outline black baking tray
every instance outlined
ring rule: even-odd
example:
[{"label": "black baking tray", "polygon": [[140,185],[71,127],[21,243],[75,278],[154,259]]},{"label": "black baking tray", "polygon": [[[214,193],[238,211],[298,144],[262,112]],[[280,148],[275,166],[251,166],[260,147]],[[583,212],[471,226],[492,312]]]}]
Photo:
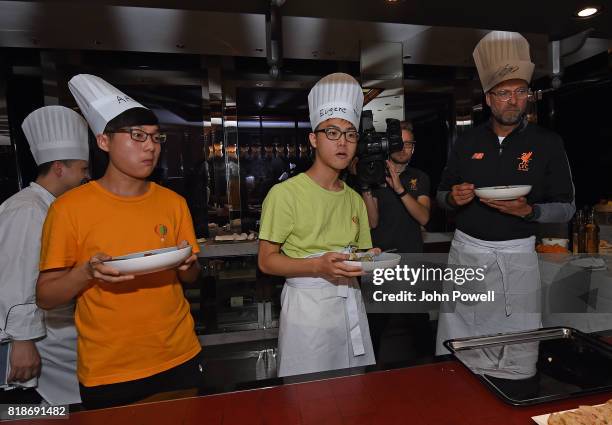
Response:
[{"label": "black baking tray", "polygon": [[[444,342],[445,347],[469,370],[495,394],[505,402],[517,406],[526,406],[591,394],[612,391],[612,346],[598,338],[568,327],[551,327],[528,331],[455,339]],[[502,367],[493,373],[485,372],[479,367],[483,355],[487,352],[487,360],[491,358],[490,353],[503,353],[516,351],[522,347],[535,347],[537,352],[532,350],[535,369],[535,375],[520,379],[499,376],[504,374],[504,366],[508,363],[512,364],[512,358],[501,361]]]}]

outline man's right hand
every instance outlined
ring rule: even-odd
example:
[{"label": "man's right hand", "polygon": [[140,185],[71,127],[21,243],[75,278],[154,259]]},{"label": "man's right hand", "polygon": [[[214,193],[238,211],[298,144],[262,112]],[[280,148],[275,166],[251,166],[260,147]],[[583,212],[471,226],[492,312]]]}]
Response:
[{"label": "man's right hand", "polygon": [[474,185],[469,183],[464,183],[457,185],[453,185],[449,198],[450,203],[454,206],[462,206],[467,204],[473,200],[475,195],[474,192]]},{"label": "man's right hand", "polygon": [[349,278],[362,276],[364,273],[361,267],[355,267],[344,264],[343,262],[349,259],[349,255],[335,252],[330,252],[316,258],[317,263],[316,270],[316,274],[330,281],[334,281],[341,278]]},{"label": "man's right hand", "polygon": [[7,380],[9,382],[25,382],[39,375],[41,368],[41,360],[37,349],[33,341],[29,340],[25,340],[23,341],[12,341],[11,353],[9,361],[10,363],[10,374]]},{"label": "man's right hand", "polygon": [[104,253],[97,253],[86,263],[82,264],[90,280],[91,279],[97,279],[106,282],[115,283],[134,279],[134,275],[123,275],[116,269],[103,263],[112,259],[112,257]]}]

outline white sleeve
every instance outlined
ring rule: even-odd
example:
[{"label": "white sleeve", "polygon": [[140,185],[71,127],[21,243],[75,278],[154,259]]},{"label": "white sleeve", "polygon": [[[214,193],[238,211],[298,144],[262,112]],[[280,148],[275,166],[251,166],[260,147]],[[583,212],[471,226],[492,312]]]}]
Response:
[{"label": "white sleeve", "polygon": [[0,213],[0,291],[0,340],[27,340],[39,338],[46,335],[43,312],[36,306],[36,284],[39,272],[39,264],[42,228],[46,212],[33,207],[6,210]]}]

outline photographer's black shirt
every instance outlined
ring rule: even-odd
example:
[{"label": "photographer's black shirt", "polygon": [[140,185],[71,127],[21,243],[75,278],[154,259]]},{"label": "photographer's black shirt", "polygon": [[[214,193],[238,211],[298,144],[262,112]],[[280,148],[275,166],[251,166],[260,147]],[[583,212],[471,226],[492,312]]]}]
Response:
[{"label": "photographer's black shirt", "polygon": [[[488,123],[470,130],[456,141],[442,176],[438,191],[451,191],[452,186],[466,182],[478,187],[513,185],[532,185],[532,190],[527,196],[528,204],[561,203],[571,203],[574,197],[571,173],[562,140],[557,134],[531,123],[525,121],[501,142]],[[456,228],[471,236],[482,240],[499,241],[524,238],[535,235],[538,223],[526,221],[522,218],[500,212],[483,204],[476,197],[468,204],[457,209]]]},{"label": "photographer's black shirt", "polygon": [[[377,198],[379,218],[378,226],[371,231],[373,246],[385,250],[396,249],[401,253],[423,252],[423,243],[420,225],[410,214],[394,190],[388,187],[381,187],[373,190],[373,196]],[[423,172],[415,168],[407,167],[400,175],[400,181],[409,195],[416,199],[421,195],[430,196],[430,181],[428,176]]]}]

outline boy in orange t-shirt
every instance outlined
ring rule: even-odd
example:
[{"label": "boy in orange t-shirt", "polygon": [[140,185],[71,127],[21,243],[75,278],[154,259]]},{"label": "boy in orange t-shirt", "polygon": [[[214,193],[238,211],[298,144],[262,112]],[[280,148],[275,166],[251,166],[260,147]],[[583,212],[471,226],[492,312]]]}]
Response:
[{"label": "boy in orange t-shirt", "polygon": [[[37,285],[37,304],[46,309],[61,305],[76,297],[77,301],[75,320],[78,333],[78,374],[82,401],[86,408],[99,408],[136,402],[164,392],[191,394],[201,385],[202,368],[200,356],[201,346],[195,332],[188,302],[184,298],[181,283],[193,283],[198,277],[197,247],[191,217],[185,200],[174,192],[146,180],[156,165],[165,135],[159,132],[157,119],[153,113],[97,77],[80,75],[74,78],[77,88],[70,87],[96,136],[98,147],[108,153],[109,164],[103,177],[66,193],[51,206],[43,229],[40,267],[41,271]],[[123,275],[103,262],[113,257],[135,252],[189,244],[194,248],[191,256],[175,269],[138,276]],[[102,97],[104,120],[88,107],[100,107],[100,102],[85,102],[78,97],[78,84],[93,82],[108,91]],[[113,89],[121,95],[107,96]],[[115,99],[121,99],[122,103],[114,105]]]}]

